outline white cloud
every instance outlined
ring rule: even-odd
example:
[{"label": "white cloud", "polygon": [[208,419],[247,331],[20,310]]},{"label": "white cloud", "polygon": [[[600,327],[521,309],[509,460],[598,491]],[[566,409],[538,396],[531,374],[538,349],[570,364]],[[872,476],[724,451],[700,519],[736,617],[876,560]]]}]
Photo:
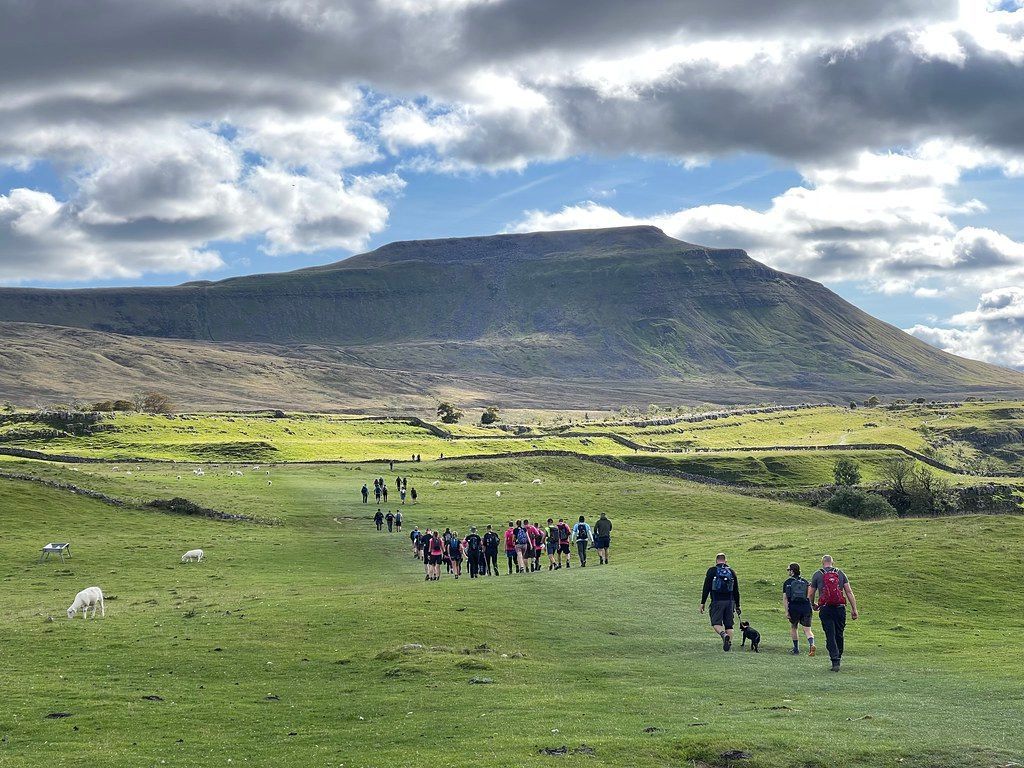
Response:
[{"label": "white cloud", "polygon": [[956,315],[949,321],[956,327],[938,327],[919,325],[909,328],[908,332],[935,346],[955,354],[1024,370],[1024,287],[1015,286],[997,289],[983,294],[974,310]]}]

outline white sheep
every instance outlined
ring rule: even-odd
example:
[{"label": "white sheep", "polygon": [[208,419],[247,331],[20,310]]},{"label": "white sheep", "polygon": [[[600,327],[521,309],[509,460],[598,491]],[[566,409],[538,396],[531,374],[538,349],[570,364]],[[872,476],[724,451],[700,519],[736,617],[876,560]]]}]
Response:
[{"label": "white sheep", "polygon": [[253,465],[251,469],[253,470],[251,471],[257,471],[261,468],[260,467],[259,465]]},{"label": "white sheep", "polygon": [[72,605],[67,608],[67,617],[72,620],[78,611],[83,609],[83,619],[87,618],[89,608],[93,608],[93,618],[95,618],[96,608],[99,607],[101,613],[101,617],[105,617],[105,613],[104,600],[102,591],[99,587],[93,586],[80,591],[76,596]]},{"label": "white sheep", "polygon": [[541,484],[543,480],[539,479],[533,479],[532,482],[532,484],[537,485]]},{"label": "white sheep", "polygon": [[204,555],[204,551],[201,549],[192,549],[183,554],[181,560],[182,563],[195,561],[196,562],[202,562]]},{"label": "white sheep", "polygon": [[498,491],[496,491],[495,496],[497,497],[501,497],[502,494],[500,490]]},{"label": "white sheep", "polygon": [[440,481],[438,480],[436,480],[432,482],[432,486],[437,487],[440,485]]},{"label": "white sheep", "polygon": [[461,487],[462,486],[466,486],[468,483],[467,479],[460,482]]}]

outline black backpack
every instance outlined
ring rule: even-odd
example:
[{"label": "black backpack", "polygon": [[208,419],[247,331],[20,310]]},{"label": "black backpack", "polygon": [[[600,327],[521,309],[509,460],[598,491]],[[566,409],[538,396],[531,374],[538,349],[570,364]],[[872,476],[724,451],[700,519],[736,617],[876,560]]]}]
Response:
[{"label": "black backpack", "polygon": [[468,550],[475,553],[479,550],[480,546],[480,537],[476,535],[472,535],[467,538]]},{"label": "black backpack", "polygon": [[807,601],[807,591],[810,583],[805,579],[799,576],[791,577],[790,583],[787,589],[787,595],[790,603],[804,602]]}]

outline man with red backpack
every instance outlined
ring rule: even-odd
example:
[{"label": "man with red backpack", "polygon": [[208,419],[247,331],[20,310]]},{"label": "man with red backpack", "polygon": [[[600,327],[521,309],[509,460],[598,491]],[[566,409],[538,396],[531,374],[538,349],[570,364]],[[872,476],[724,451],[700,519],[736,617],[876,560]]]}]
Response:
[{"label": "man with red backpack", "polygon": [[839,672],[844,648],[844,635],[846,620],[846,603],[851,605],[851,619],[856,620],[859,615],[854,594],[847,577],[844,572],[834,567],[832,557],[826,554],[822,559],[822,568],[814,573],[807,591],[807,595],[814,610],[818,611],[823,630],[826,636],[826,645],[832,664],[831,671]]},{"label": "man with red backpack", "polygon": [[572,533],[571,529],[563,518],[559,518],[557,526],[558,532],[557,561],[555,568],[556,571],[562,567],[561,558],[564,553],[566,560],[565,568],[570,568],[571,552],[570,542]]}]

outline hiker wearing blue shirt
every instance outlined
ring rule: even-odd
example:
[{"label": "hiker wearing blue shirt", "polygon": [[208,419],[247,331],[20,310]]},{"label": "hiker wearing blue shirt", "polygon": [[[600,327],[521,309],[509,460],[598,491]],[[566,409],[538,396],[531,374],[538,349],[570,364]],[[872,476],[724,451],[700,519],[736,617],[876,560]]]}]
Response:
[{"label": "hiker wearing blue shirt", "polygon": [[734,622],[734,612],[741,615],[740,604],[740,597],[736,575],[732,568],[727,565],[725,553],[717,553],[716,564],[707,570],[703,587],[700,608],[701,613],[705,613],[705,605],[710,595],[711,600],[710,613],[710,622],[716,633],[721,637],[723,644],[723,651],[727,652],[731,650]]},{"label": "hiker wearing blue shirt", "polygon": [[576,541],[581,567],[586,567],[586,558],[587,548],[592,538],[592,532],[590,526],[585,521],[585,517],[581,515],[578,522],[573,526],[573,536]]}]

